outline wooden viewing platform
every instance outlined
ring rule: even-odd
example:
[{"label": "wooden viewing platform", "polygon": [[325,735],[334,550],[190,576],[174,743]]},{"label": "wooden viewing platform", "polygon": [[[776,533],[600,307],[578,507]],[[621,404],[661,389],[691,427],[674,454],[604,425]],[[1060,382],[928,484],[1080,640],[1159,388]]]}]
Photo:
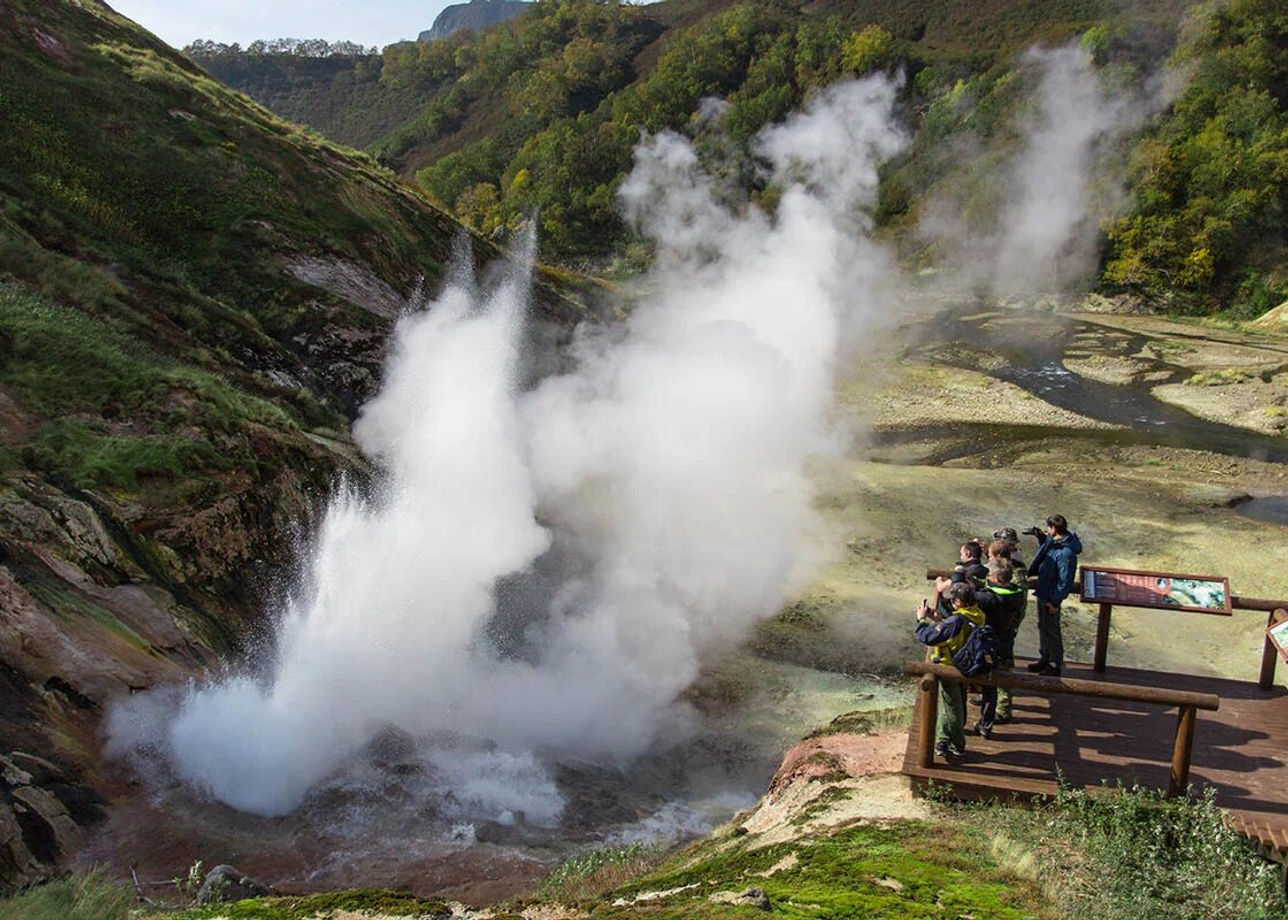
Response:
[{"label": "wooden viewing platform", "polygon": [[[923,694],[919,692],[902,770],[919,786],[931,781],[948,785],[965,798],[1046,797],[1056,792],[1057,769],[1070,786],[1092,788],[1121,782],[1166,790],[1170,785],[1178,728],[1178,707],[1076,694],[1045,695],[1037,691],[1015,690],[1013,722],[996,726],[989,740],[967,733],[967,755],[955,764],[935,757],[930,767],[922,767]],[[1156,672],[1109,666],[1097,672],[1091,664],[1065,663],[1064,678],[1219,696],[1219,711],[1198,710],[1193,729],[1189,784],[1214,788],[1216,802],[1230,814],[1232,827],[1271,850],[1281,860],[1288,856],[1288,703],[1284,687],[1261,688],[1254,682]],[[978,718],[978,708],[967,706],[967,728]],[[1028,660],[1017,660],[1016,667],[1022,674]]]}]

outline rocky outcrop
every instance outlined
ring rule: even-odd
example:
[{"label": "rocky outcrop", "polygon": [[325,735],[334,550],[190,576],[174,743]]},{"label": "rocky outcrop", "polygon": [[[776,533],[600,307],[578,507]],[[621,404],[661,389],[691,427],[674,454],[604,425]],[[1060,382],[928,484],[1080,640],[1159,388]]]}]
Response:
[{"label": "rocky outcrop", "polygon": [[198,905],[226,902],[269,896],[274,893],[271,887],[246,875],[230,865],[218,865],[206,877],[197,894],[196,899]]},{"label": "rocky outcrop", "polygon": [[102,801],[92,789],[77,780],[73,771],[23,751],[15,751],[0,758],[0,889],[10,890],[19,885],[54,873],[81,845],[86,829],[103,818]]},{"label": "rocky outcrop", "polygon": [[455,32],[465,29],[479,30],[522,14],[531,7],[531,3],[520,0],[470,0],[470,2],[447,6],[439,13],[430,29],[419,33],[418,40],[424,42],[448,37]]},{"label": "rocky outcrop", "polygon": [[100,793],[110,785],[99,755],[99,723],[111,701],[161,684],[180,683],[242,652],[247,639],[264,632],[265,604],[273,579],[291,570],[302,534],[323,505],[340,470],[363,475],[352,447],[289,431],[265,433],[268,474],[261,478],[227,476],[223,492],[199,501],[166,500],[164,491],[145,496],[91,492],[58,485],[32,473],[0,479],[0,749],[17,751],[0,762],[0,892],[60,870],[102,813]]}]

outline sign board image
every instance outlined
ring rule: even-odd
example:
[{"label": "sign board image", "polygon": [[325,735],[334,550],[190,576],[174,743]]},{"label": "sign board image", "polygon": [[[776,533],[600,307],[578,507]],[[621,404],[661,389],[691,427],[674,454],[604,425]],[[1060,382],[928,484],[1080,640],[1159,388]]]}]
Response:
[{"label": "sign board image", "polygon": [[1272,626],[1267,627],[1267,634],[1272,642],[1277,648],[1281,656],[1288,660],[1288,618],[1277,623]]},{"label": "sign board image", "polygon": [[1227,615],[1232,614],[1228,578],[1222,577],[1161,573],[1086,566],[1081,572],[1083,601],[1131,606],[1164,608]]}]

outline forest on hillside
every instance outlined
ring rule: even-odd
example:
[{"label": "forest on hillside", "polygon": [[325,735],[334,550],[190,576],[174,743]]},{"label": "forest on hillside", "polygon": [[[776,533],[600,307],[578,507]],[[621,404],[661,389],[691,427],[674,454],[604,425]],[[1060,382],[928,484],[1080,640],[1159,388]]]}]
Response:
[{"label": "forest on hillside", "polygon": [[1239,0],[1193,7],[1185,0],[1156,0],[1125,10],[1093,0],[942,2],[938,0],[882,0],[861,6],[839,0],[806,6],[781,0],[699,4],[675,0],[644,6],[593,0],[542,0],[527,15],[478,33],[465,31],[439,41],[394,43],[377,55],[313,57],[267,53],[191,54],[217,77],[334,140],[367,149],[483,234],[497,232],[539,213],[545,258],[600,271],[640,259],[614,201],[642,131],[678,130],[695,139],[701,157],[750,201],[771,202],[749,143],[758,131],[798,107],[816,90],[845,76],[884,71],[902,78],[901,113],[916,134],[911,148],[885,169],[878,223],[920,259],[914,231],[930,188],[973,183],[972,166],[949,154],[963,136],[998,157],[1015,141],[1013,124],[1029,97],[1020,57],[1029,46],[1079,41],[1093,56],[1105,86],[1129,87],[1167,72],[1184,78],[1184,90],[1118,152],[1126,167],[1128,206],[1104,226],[1099,289],[1137,294],[1181,311],[1255,315],[1288,297],[1288,11],[1278,0]]}]

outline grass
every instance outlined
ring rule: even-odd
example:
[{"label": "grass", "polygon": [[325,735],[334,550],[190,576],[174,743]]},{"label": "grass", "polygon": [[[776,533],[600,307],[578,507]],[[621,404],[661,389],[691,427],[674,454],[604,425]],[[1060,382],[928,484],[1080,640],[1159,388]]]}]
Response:
[{"label": "grass", "polygon": [[890,729],[906,729],[911,723],[914,708],[910,705],[876,710],[858,711],[841,714],[827,724],[809,733],[805,738],[815,738],[838,734],[874,735]]},{"label": "grass", "polygon": [[407,893],[375,889],[357,889],[348,891],[289,897],[259,898],[145,916],[144,920],[288,920],[321,920],[332,917],[376,914],[390,917],[447,918],[454,916],[450,908],[443,900],[421,898]]},{"label": "grass", "polygon": [[1060,917],[1092,916],[1106,920],[1284,920],[1288,915],[1277,866],[1261,857],[1250,843],[1230,829],[1210,795],[1168,800],[1161,791],[1131,786],[1111,795],[1089,795],[1083,790],[1062,789],[1051,803],[1032,810],[998,805],[948,805],[945,813],[959,824],[983,829],[995,860],[1041,887],[1047,899]]},{"label": "grass", "polygon": [[[727,918],[759,915],[759,910],[711,901],[711,896],[722,891],[739,892],[751,886],[762,888],[770,899],[774,916],[790,918],[880,918],[892,920],[933,917],[1029,918],[1042,914],[1038,889],[1000,869],[977,840],[955,828],[914,821],[852,827],[830,834],[748,851],[743,843],[719,852],[708,845],[676,855],[659,869],[623,887],[591,911],[592,918]],[[613,902],[659,891],[675,891],[669,896],[620,905]]]},{"label": "grass", "polygon": [[83,487],[137,488],[145,478],[175,481],[208,472],[255,465],[256,458],[249,450],[230,450],[227,438],[254,424],[281,432],[297,429],[297,421],[283,408],[234,386],[218,374],[164,358],[104,320],[58,304],[19,284],[0,284],[0,385],[37,419],[43,419],[15,454],[26,466]]},{"label": "grass", "polygon": [[0,900],[0,920],[128,920],[136,901],[135,893],[131,888],[114,882],[102,871],[94,871],[76,874],[35,887],[6,900]]},{"label": "grass", "polygon": [[566,903],[580,903],[599,897],[622,886],[657,864],[662,856],[659,848],[636,842],[627,845],[601,847],[564,862],[542,881],[537,893],[543,899]]},{"label": "grass", "polygon": [[[1094,917],[1108,920],[1282,920],[1288,916],[1277,866],[1260,857],[1249,843],[1229,829],[1211,798],[1166,799],[1161,792],[1134,787],[1106,796],[1065,789],[1048,805],[960,804],[941,796],[933,821],[894,821],[856,826],[751,850],[745,837],[702,841],[606,896],[588,912],[592,918],[720,918],[758,915],[753,909],[713,902],[712,895],[759,886],[769,895],[775,917],[827,917],[847,920],[942,917]],[[832,798],[852,793],[835,786]]]}]

